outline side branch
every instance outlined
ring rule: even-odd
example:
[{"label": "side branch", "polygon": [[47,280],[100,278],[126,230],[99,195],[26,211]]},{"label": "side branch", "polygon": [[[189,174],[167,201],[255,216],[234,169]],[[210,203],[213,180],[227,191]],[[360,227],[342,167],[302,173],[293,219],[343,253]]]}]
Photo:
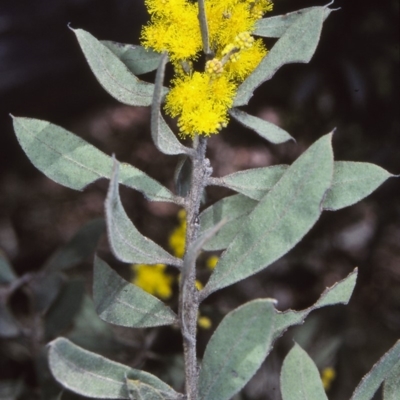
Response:
[{"label": "side branch", "polygon": [[204,0],[198,0],[198,7],[199,11],[198,15],[200,26],[203,45],[203,50],[205,54],[207,59],[209,59],[213,58],[213,53],[211,50],[209,40],[209,34],[207,21],[205,7]]}]

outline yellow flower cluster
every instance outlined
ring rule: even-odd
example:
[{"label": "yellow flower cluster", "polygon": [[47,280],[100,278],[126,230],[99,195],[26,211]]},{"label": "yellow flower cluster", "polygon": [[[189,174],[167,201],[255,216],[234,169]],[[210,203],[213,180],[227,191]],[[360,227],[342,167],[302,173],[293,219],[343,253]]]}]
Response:
[{"label": "yellow flower cluster", "polygon": [[224,75],[216,76],[206,73],[194,72],[191,76],[187,75],[175,79],[174,86],[167,96],[166,109],[167,113],[173,117],[179,117],[178,124],[181,132],[192,136],[198,133],[209,135],[218,131],[228,123],[227,110],[232,104],[235,91],[235,84]]},{"label": "yellow flower cluster", "polygon": [[198,59],[202,48],[202,42],[197,5],[187,0],[146,0],[146,5],[151,17],[149,24],[143,28],[141,39],[143,46],[159,52],[167,51],[175,68],[176,75],[172,82],[172,87],[166,98],[166,112],[173,117],[178,117],[178,125],[182,136],[208,135],[216,133],[228,123],[228,109],[232,106],[237,87],[258,65],[267,52],[261,39],[254,39],[251,35],[257,20],[267,12],[272,10],[272,2],[268,0],[205,0],[205,7],[209,36],[209,42],[214,58],[207,61],[204,70],[198,72],[182,67]]},{"label": "yellow flower cluster", "polygon": [[197,4],[189,2],[185,0],[148,0],[145,2],[151,17],[151,23],[144,27],[141,38],[143,45],[158,52],[168,51],[172,61],[187,60],[192,60],[196,58],[196,54],[200,51],[202,45],[200,29],[197,14]]},{"label": "yellow flower cluster", "polygon": [[162,264],[151,265],[141,264],[136,264],[132,266],[132,268],[135,274],[133,281],[133,283],[141,288],[147,292],[165,300],[171,297],[172,293],[172,289],[171,286],[173,282],[173,277],[166,273],[166,265]]}]

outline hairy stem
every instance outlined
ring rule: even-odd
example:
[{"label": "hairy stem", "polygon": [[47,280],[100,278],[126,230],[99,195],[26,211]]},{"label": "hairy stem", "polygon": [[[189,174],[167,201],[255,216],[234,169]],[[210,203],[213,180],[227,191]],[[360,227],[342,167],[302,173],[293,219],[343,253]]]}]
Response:
[{"label": "hairy stem", "polygon": [[195,154],[192,158],[192,173],[190,190],[186,198],[187,227],[186,236],[186,252],[182,271],[179,306],[179,314],[183,339],[186,386],[186,392],[187,400],[196,400],[197,396],[198,367],[197,363],[196,344],[197,319],[199,306],[198,291],[195,286],[196,276],[196,268],[195,257],[188,256],[188,250],[197,238],[199,229],[198,217],[202,195],[211,172],[209,161],[205,156],[207,141],[205,138],[196,138],[194,145]]}]

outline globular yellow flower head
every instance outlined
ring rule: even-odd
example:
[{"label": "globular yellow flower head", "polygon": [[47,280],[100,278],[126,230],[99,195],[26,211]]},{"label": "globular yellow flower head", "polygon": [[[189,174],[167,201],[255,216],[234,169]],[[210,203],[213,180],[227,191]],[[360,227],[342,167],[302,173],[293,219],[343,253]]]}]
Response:
[{"label": "globular yellow flower head", "polygon": [[176,71],[176,75],[172,82],[172,87],[166,98],[165,110],[170,116],[178,118],[178,125],[182,136],[209,135],[216,133],[228,123],[228,111],[232,104],[238,85],[252,73],[267,52],[261,39],[254,40],[252,34],[257,20],[267,12],[272,10],[272,2],[268,0],[205,0],[205,10],[209,35],[209,44],[214,58],[205,62],[204,71],[195,71],[182,67],[199,59],[202,43],[201,31],[198,19],[198,5],[187,0],[146,0],[146,4],[151,17],[149,24],[143,29],[141,39],[144,46],[159,52],[167,51]]},{"label": "globular yellow flower head", "polygon": [[251,74],[267,53],[264,45],[262,39],[255,39],[251,47],[242,49],[239,53],[236,53],[240,58],[236,61],[231,62],[226,64],[227,75],[228,74],[234,79],[241,82]]},{"label": "globular yellow flower head", "polygon": [[214,76],[214,74],[195,72],[193,74],[179,77],[174,80],[174,86],[168,94],[166,100],[166,112],[173,117],[179,117],[178,125],[182,133],[192,136],[198,134],[209,135],[217,132],[228,122],[227,111],[232,104],[236,86],[226,75]]},{"label": "globular yellow flower head", "polygon": [[197,5],[184,0],[146,0],[146,5],[151,17],[150,23],[143,28],[141,39],[142,43],[146,48],[150,48],[158,52],[168,51],[171,61],[187,60],[195,59],[201,49],[202,45],[200,29],[197,14]]},{"label": "globular yellow flower head", "polygon": [[166,265],[162,264],[151,265],[141,264],[136,264],[132,266],[132,268],[135,274],[133,281],[133,283],[141,288],[147,292],[165,300],[171,297],[172,293],[172,289],[173,277],[166,273]]}]

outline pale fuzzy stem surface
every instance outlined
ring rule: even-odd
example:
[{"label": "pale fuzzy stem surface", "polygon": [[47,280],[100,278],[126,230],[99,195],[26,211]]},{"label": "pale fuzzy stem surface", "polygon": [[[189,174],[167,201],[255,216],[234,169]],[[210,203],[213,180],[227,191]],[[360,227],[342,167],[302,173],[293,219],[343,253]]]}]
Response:
[{"label": "pale fuzzy stem surface", "polygon": [[[181,281],[179,307],[179,314],[183,339],[185,372],[185,383],[187,400],[197,400],[198,367],[196,349],[196,341],[197,321],[199,305],[198,291],[195,286],[196,276],[196,267],[195,262],[190,262],[185,254]],[[207,139],[196,137],[193,146],[196,154],[192,157],[192,168],[191,185],[190,190],[186,198],[187,227],[186,236],[186,253],[191,243],[196,240],[199,230],[199,221],[198,217],[202,195],[212,170],[209,164],[209,160],[205,156],[207,143]]]}]

